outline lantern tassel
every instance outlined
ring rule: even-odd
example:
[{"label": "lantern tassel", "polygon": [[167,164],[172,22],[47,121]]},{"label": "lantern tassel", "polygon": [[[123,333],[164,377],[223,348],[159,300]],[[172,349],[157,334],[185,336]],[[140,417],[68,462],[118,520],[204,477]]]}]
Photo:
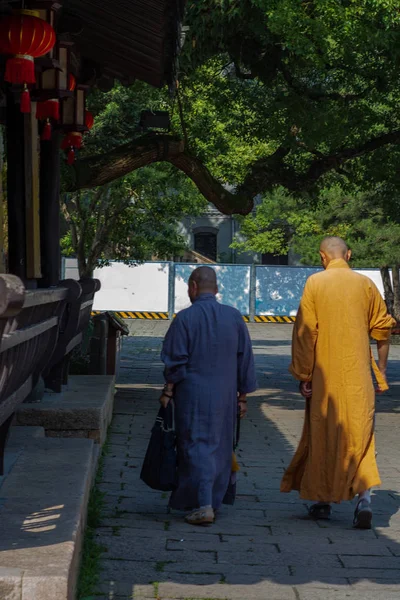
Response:
[{"label": "lantern tassel", "polygon": [[22,90],[20,101],[20,111],[23,113],[30,113],[31,111],[31,104],[30,93],[26,85],[26,83],[23,92]]},{"label": "lantern tassel", "polygon": [[48,119],[44,126],[41,136],[41,140],[44,141],[51,141],[52,133],[52,128],[51,124],[49,120]]},{"label": "lantern tassel", "polygon": [[58,121],[60,118],[60,112],[59,103],[58,99],[52,99],[45,101],[41,101],[37,103],[36,112],[36,117],[38,120],[51,119]]},{"label": "lantern tassel", "polygon": [[4,80],[10,83],[18,85],[35,83],[35,71],[33,58],[28,56],[20,56],[16,56],[8,59],[6,63],[6,68]]},{"label": "lantern tassel", "polygon": [[68,150],[67,159],[67,164],[69,165],[73,165],[75,161],[75,153],[74,148],[71,147],[69,151]]}]

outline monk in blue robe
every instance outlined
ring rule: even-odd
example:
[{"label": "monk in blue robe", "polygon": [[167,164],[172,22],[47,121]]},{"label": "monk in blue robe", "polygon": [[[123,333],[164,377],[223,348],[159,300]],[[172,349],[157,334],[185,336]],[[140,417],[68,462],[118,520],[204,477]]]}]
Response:
[{"label": "monk in blue robe", "polygon": [[178,464],[178,484],[170,499],[170,506],[175,509],[192,511],[185,517],[188,523],[201,525],[214,522],[215,512],[223,503],[231,479],[234,438],[238,408],[242,418],[246,412],[246,395],[256,389],[256,380],[253,354],[249,333],[241,315],[235,308],[218,303],[215,297],[218,291],[215,271],[209,267],[198,267],[189,278],[188,291],[192,306],[178,313],[165,337],[161,357],[165,365],[165,385],[160,401],[165,407],[173,397],[175,405],[175,421],[177,436]]}]

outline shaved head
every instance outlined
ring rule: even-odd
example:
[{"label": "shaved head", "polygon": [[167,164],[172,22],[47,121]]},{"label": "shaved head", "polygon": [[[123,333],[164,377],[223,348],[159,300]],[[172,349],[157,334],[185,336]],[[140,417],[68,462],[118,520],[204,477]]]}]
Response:
[{"label": "shaved head", "polygon": [[341,259],[345,260],[347,263],[351,257],[351,252],[343,239],[339,237],[333,236],[328,236],[323,239],[320,246],[320,254],[322,263],[325,269],[332,260]]},{"label": "shaved head", "polygon": [[215,270],[210,267],[204,266],[195,269],[191,275],[189,280],[196,282],[200,290],[205,289],[216,288],[217,282]]},{"label": "shaved head", "polygon": [[349,249],[347,245],[341,237],[330,236],[323,239],[321,243],[320,250],[332,259],[339,258],[344,258]]},{"label": "shaved head", "polygon": [[201,294],[208,293],[216,294],[218,291],[216,273],[211,267],[203,266],[195,269],[192,273],[189,279],[189,296],[192,302]]}]

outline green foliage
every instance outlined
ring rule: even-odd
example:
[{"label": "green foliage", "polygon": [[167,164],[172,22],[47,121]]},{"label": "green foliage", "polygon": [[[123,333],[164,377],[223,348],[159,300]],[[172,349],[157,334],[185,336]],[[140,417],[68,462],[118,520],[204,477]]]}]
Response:
[{"label": "green foliage", "polygon": [[266,195],[261,203],[257,206],[254,214],[241,219],[241,229],[240,233],[231,246],[241,252],[271,253],[277,255],[287,254],[293,241],[293,236],[307,236],[314,233],[317,227],[314,213],[306,204],[302,204],[281,187],[273,190],[270,194]]},{"label": "green foliage", "polygon": [[[62,253],[66,256],[77,256],[81,277],[92,276],[94,267],[106,265],[111,258],[129,263],[142,261],[156,256],[161,259],[181,254],[185,248],[185,241],[179,233],[177,225],[184,215],[196,215],[204,209],[206,202],[189,179],[168,164],[158,164],[134,171],[128,175],[100,188],[72,193],[65,192],[62,196],[62,210],[68,228],[61,241]],[[96,115],[94,128],[86,138],[82,157],[106,153],[117,145],[129,142],[136,136],[141,135],[138,126],[141,111],[145,109],[169,110],[168,99],[165,93],[138,82],[128,88],[118,84],[108,93],[94,92],[90,98],[90,107]]]},{"label": "green foliage", "polygon": [[73,194],[65,194],[62,200],[63,212],[70,229],[62,240],[62,249],[66,256],[77,255],[81,276],[91,276],[94,267],[107,265],[110,258],[128,263],[149,259],[154,255],[161,259],[180,254],[185,248],[185,241],[177,230],[177,224],[185,214],[198,214],[205,206],[204,201],[194,188],[189,180],[179,187],[173,188],[174,174],[168,167],[157,170],[152,167],[132,174],[107,186]]},{"label": "green foliage", "polygon": [[97,543],[95,535],[97,526],[99,527],[101,518],[104,511],[104,500],[105,494],[99,490],[98,483],[100,483],[105,457],[109,451],[108,439],[104,444],[101,456],[99,460],[95,485],[91,492],[88,505],[87,522],[82,552],[82,558],[76,594],[77,600],[86,600],[90,598],[95,591],[99,580],[100,564],[100,559],[107,548]]},{"label": "green foliage", "polygon": [[[264,196],[255,216],[243,221],[245,241],[235,240],[236,249],[281,253],[303,240],[302,255],[311,263],[319,259],[307,246],[332,230],[351,238],[359,265],[370,260],[375,264],[393,259],[391,248],[398,233],[395,224],[400,202],[394,202],[400,188],[400,114],[400,13],[397,0],[314,0],[308,3],[297,0],[200,0],[188,2],[186,22],[190,29],[181,58],[179,97],[172,100],[164,90],[156,90],[138,82],[127,88],[117,84],[109,93],[92,93],[89,106],[96,116],[95,125],[86,142],[82,156],[96,156],[135,139],[142,133],[137,128],[141,109],[169,110],[172,118],[172,133],[181,136],[187,144],[186,150],[200,159],[214,178],[248,197]],[[198,214],[205,205],[196,191],[183,175],[170,167],[158,164],[138,170],[116,182],[96,199],[97,189],[79,198],[83,209],[78,210],[76,197],[67,197],[64,203],[72,231],[63,238],[64,253],[80,254],[81,271],[89,273],[95,264],[104,264],[111,256],[123,260],[142,260],[153,255],[170,256],[183,248],[175,226],[184,214]],[[366,215],[357,207],[356,196],[369,207]],[[354,198],[342,208],[340,203],[344,196]],[[201,188],[207,196],[207,184]]]},{"label": "green foliage", "polygon": [[[303,3],[296,0],[201,0],[188,4],[187,20],[192,34],[192,44],[187,40],[181,62],[184,73],[183,83],[187,105],[189,137],[197,154],[207,162],[214,174],[235,184],[245,181],[245,189],[254,195],[271,189],[272,185],[280,183],[291,189],[304,185],[312,185],[325,171],[336,168],[336,155],[346,164],[346,172],[338,170],[340,178],[349,177],[360,184],[365,183],[365,165],[375,161],[375,147],[357,153],[356,148],[372,138],[400,128],[399,110],[400,14],[396,0],[356,0],[349,2],[318,0]],[[394,161],[389,166],[385,161],[377,163],[367,179],[376,182],[376,178],[386,179]],[[287,151],[278,168],[268,160],[278,147],[285,147]],[[239,149],[250,140],[243,157],[239,150],[233,162],[228,158],[235,154],[231,141],[237,133]],[[313,165],[327,156],[333,156],[324,169],[313,169]],[[201,110],[203,122],[199,128],[195,128],[196,107]],[[261,157],[264,161],[256,174],[252,168]],[[207,149],[211,146],[215,152],[214,158],[208,156]],[[400,159],[396,155],[397,174]]]},{"label": "green foliage", "polygon": [[295,198],[281,188],[276,189],[265,197],[253,215],[246,216],[243,220],[241,234],[243,238],[235,241],[234,246],[241,252],[252,251],[261,253],[286,254],[291,249],[300,256],[303,264],[314,265],[319,264],[318,248],[323,237],[330,235],[336,235],[345,239],[353,251],[352,265],[359,267],[385,267],[400,263],[400,222],[388,217],[388,205],[379,193],[357,191],[347,192],[339,186],[333,186],[322,190],[317,199]]}]

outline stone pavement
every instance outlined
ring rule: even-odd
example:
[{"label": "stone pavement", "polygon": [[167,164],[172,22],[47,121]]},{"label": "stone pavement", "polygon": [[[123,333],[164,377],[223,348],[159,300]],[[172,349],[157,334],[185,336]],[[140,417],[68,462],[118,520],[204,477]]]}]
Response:
[{"label": "stone pavement", "polygon": [[379,463],[384,484],[373,494],[374,530],[358,531],[351,529],[354,502],[335,506],[332,521],[319,523],[308,520],[305,502],[298,499],[297,494],[279,494],[279,485],[282,474],[292,455],[301,431],[303,415],[303,402],[287,370],[290,356],[291,325],[250,325],[256,359],[260,389],[250,397],[248,418],[244,420],[238,457],[241,465],[237,501],[234,507],[224,507],[214,525],[208,528],[197,528],[185,524],[180,513],[167,514],[167,495],[147,488],[139,479],[141,465],[157,409],[157,400],[162,379],[162,366],[159,359],[160,344],[168,323],[141,321],[135,323],[135,335],[125,341],[119,385],[110,437],[110,453],[106,458],[101,488],[106,494],[106,508],[96,538],[105,548],[97,600],[138,598],[224,600],[315,600],[374,599],[394,600],[400,598],[400,435],[400,377],[399,373],[400,347],[394,347],[389,368],[390,392],[378,400],[377,430]]}]

